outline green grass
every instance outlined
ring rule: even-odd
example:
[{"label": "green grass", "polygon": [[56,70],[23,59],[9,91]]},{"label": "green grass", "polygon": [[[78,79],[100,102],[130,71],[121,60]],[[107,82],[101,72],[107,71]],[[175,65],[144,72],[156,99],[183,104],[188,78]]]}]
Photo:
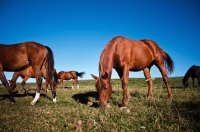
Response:
[{"label": "green grass", "polygon": [[[95,80],[79,80],[80,89],[71,90],[69,87],[71,86],[71,81],[65,81],[65,89],[59,88],[57,90],[57,103],[55,104],[51,101],[52,97],[50,91],[45,94],[42,89],[40,99],[34,106],[29,105],[33,99],[35,92],[35,83],[28,83],[29,93],[26,95],[19,93],[22,89],[20,82],[14,91],[16,103],[13,105],[9,104],[8,94],[5,88],[1,84],[0,87],[0,131],[26,131],[24,132],[41,131],[45,132],[54,131],[61,131],[74,132],[76,129],[78,120],[82,120],[82,130],[85,132],[122,132],[139,131],[156,132],[154,131],[163,132],[185,132],[196,132],[200,130],[200,88],[195,82],[195,88],[191,88],[191,79],[190,82],[190,86],[187,90],[182,88],[181,77],[174,77],[169,79],[173,96],[173,100],[172,101],[167,98],[167,93],[166,88],[161,78],[156,78],[153,82],[153,96],[151,100],[146,100],[147,90],[147,85],[144,78],[129,78],[129,87],[131,98],[127,106],[127,109],[120,110],[119,107],[122,101],[122,91],[120,79],[113,79],[111,82],[113,88],[113,92],[109,101],[111,107],[107,109],[103,109],[98,107],[97,93],[94,86]],[[87,105],[88,101],[94,104],[90,106]]]}]

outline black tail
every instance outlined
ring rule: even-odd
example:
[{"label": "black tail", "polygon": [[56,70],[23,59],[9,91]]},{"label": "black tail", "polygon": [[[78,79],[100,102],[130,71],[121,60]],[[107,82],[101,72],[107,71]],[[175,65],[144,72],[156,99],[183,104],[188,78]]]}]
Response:
[{"label": "black tail", "polygon": [[46,47],[48,51],[46,59],[46,63],[47,75],[46,79],[50,80],[48,81],[51,82],[52,82],[53,78],[54,64],[54,58],[52,50],[47,46],[44,47]]},{"label": "black tail", "polygon": [[165,52],[163,51],[164,54],[163,55],[165,62],[165,67],[167,71],[167,73],[171,73],[170,74],[172,73],[174,69],[174,65],[173,61],[169,55]]},{"label": "black tail", "polygon": [[56,69],[54,68],[53,74],[55,83],[58,84],[58,77]]},{"label": "black tail", "polygon": [[83,77],[85,73],[86,72],[79,72],[81,73],[76,72],[76,75],[81,78],[83,78]]}]

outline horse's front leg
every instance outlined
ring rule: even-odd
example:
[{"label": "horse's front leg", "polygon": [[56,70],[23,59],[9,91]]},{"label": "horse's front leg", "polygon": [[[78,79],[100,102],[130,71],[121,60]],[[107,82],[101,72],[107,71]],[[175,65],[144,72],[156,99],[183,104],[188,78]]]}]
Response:
[{"label": "horse's front leg", "polygon": [[151,99],[152,95],[152,86],[153,82],[152,84],[152,78],[151,77],[149,68],[146,68],[143,70],[144,74],[144,75],[146,79],[148,86],[148,90],[147,99]]},{"label": "horse's front leg", "polygon": [[42,77],[40,72],[37,73],[35,72],[36,81],[37,85],[36,94],[34,99],[31,103],[31,105],[34,105],[36,103],[40,96],[40,91],[42,83]]},{"label": "horse's front leg", "polygon": [[3,72],[0,72],[0,78],[2,82],[2,83],[6,88],[10,96],[10,103],[13,104],[15,103],[14,97],[12,91],[12,89],[10,87],[8,82],[7,81],[5,76]]},{"label": "horse's front leg", "polygon": [[128,88],[128,84],[129,70],[126,66],[124,69],[123,67],[123,74],[121,78],[122,84],[123,94],[123,98],[121,107],[126,107],[126,104],[129,102],[130,98],[130,93]]}]

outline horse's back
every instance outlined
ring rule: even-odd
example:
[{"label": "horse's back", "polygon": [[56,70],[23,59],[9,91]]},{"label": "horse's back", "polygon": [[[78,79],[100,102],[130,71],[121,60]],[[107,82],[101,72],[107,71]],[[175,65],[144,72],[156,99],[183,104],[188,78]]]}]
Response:
[{"label": "horse's back", "polygon": [[137,40],[131,40],[121,36],[117,37],[116,37],[110,41],[106,50],[107,50],[107,54],[109,53],[114,54],[109,56],[113,56],[114,64],[115,62],[114,67],[123,67],[123,65],[129,65],[127,66],[131,69],[129,70],[138,71],[143,69],[146,67],[151,64],[151,62],[155,59],[154,48],[152,47],[153,43],[153,40],[152,42]]},{"label": "horse's back", "polygon": [[32,63],[38,61],[43,61],[47,53],[46,47],[38,43],[34,42],[23,42],[25,43],[21,43],[9,45],[0,44],[0,68],[1,68],[5,71],[19,71],[24,69],[30,65],[30,60],[31,62]]},{"label": "horse's back", "polygon": [[200,66],[193,65],[192,68],[193,66],[193,71],[195,72],[193,72],[195,77],[198,76],[200,77]]},{"label": "horse's back", "polygon": [[60,71],[58,74],[58,79],[62,79],[67,80],[74,79],[74,76],[76,76],[76,71],[70,71],[68,72],[64,71]]}]

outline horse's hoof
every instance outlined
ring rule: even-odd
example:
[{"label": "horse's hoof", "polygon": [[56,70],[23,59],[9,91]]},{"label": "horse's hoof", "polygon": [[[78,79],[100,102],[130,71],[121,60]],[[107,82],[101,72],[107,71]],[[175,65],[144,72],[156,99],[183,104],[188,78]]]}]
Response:
[{"label": "horse's hoof", "polygon": [[53,103],[57,103],[57,100],[55,99],[53,99]]},{"label": "horse's hoof", "polygon": [[172,95],[167,98],[172,99],[173,99]]},{"label": "horse's hoof", "polygon": [[10,102],[10,105],[14,105],[16,103],[14,102]]},{"label": "horse's hoof", "polygon": [[87,106],[92,106],[93,104],[93,102],[89,101],[87,102]]},{"label": "horse's hoof", "polygon": [[147,100],[150,100],[152,97],[153,96],[147,96]]},{"label": "horse's hoof", "polygon": [[127,109],[127,107],[125,106],[121,106],[123,107],[120,107],[121,112],[123,109]]},{"label": "horse's hoof", "polygon": [[106,108],[110,108],[111,106],[108,102],[105,107]]},{"label": "horse's hoof", "polygon": [[105,103],[105,104],[100,105],[100,108],[110,108],[111,107],[109,103]]},{"label": "horse's hoof", "polygon": [[30,105],[35,105],[36,102],[31,102]]}]

